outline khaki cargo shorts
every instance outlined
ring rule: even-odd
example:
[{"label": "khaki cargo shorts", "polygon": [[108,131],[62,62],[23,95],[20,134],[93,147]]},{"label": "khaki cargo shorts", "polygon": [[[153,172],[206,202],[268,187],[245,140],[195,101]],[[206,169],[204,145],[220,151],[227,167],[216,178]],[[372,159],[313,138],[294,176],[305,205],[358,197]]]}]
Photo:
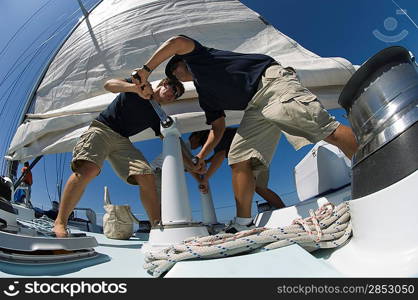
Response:
[{"label": "khaki cargo shorts", "polygon": [[77,142],[73,150],[73,158],[71,164],[72,170],[77,172],[78,163],[83,160],[91,162],[95,164],[101,169],[105,159],[109,160],[117,175],[126,182],[133,185],[138,185],[132,176],[148,174],[153,174],[152,170],[146,159],[138,149],[134,147],[129,139],[120,135],[99,121],[94,120],[87,131],[83,133]]},{"label": "khaki cargo shorts", "polygon": [[279,65],[273,65],[266,69],[259,84],[258,90],[246,108],[243,118],[232,142],[228,157],[230,165],[251,159],[253,170],[255,171],[269,166],[276,149],[280,136],[281,131],[285,132],[288,140],[296,150],[307,144],[320,141],[329,136],[340,124],[324,108],[314,95],[299,82],[295,71],[291,68],[284,68]]}]

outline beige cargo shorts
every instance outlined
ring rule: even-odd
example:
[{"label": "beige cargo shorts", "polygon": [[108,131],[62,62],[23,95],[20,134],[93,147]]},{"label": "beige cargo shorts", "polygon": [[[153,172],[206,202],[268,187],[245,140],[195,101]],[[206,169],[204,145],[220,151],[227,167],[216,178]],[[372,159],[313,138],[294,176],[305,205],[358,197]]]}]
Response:
[{"label": "beige cargo shorts", "polygon": [[288,140],[296,150],[310,143],[315,143],[329,136],[340,124],[324,108],[314,94],[300,84],[295,71],[291,68],[284,68],[279,65],[272,65],[266,69],[261,79],[256,93],[248,105],[236,134],[232,142],[228,157],[229,165],[244,161],[251,160],[254,172],[269,166],[276,149],[280,136],[281,130],[285,133]]},{"label": "beige cargo shorts", "polygon": [[148,174],[153,174],[152,170],[146,159],[138,149],[134,147],[129,139],[120,135],[99,121],[94,120],[88,129],[81,136],[77,142],[73,150],[73,158],[71,163],[71,167],[74,172],[77,171],[78,165],[80,161],[89,161],[95,164],[101,169],[105,158],[109,161],[112,167],[120,178],[126,182],[133,185],[138,185],[132,176]]}]

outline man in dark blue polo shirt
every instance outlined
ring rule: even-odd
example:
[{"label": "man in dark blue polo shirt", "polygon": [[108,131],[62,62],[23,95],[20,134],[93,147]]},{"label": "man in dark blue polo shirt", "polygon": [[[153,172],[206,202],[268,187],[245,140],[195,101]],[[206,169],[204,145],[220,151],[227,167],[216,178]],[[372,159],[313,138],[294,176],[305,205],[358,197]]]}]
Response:
[{"label": "man in dark blue polo shirt", "polygon": [[214,148],[221,139],[225,128],[225,117],[224,110],[244,110],[245,114],[230,149],[228,159],[232,169],[232,180],[237,207],[237,215],[230,232],[246,229],[251,223],[251,205],[255,187],[255,178],[262,169],[267,169],[275,152],[281,131],[287,132],[290,143],[297,149],[307,144],[324,140],[339,147],[350,159],[358,147],[351,128],[342,125],[329,115],[314,95],[300,83],[293,68],[284,68],[270,56],[259,54],[245,54],[205,47],[198,42],[186,36],[176,36],[166,41],[138,71],[142,84],[146,83],[150,72],[163,62],[171,57],[166,67],[166,75],[181,81],[193,81],[199,96],[199,103],[206,115],[206,123],[212,126],[207,141],[197,156],[199,160],[199,166],[204,167],[204,159]]},{"label": "man in dark blue polo shirt", "polygon": [[134,147],[128,138],[148,128],[152,128],[157,136],[161,136],[160,131],[160,120],[149,101],[145,99],[151,97],[160,104],[168,103],[173,101],[184,93],[184,88],[181,82],[174,79],[164,78],[153,92],[148,82],[143,88],[133,83],[130,79],[111,79],[105,83],[104,88],[112,93],[120,93],[114,100],[91,124],[88,130],[82,134],[73,150],[73,158],[71,164],[73,172],[65,186],[54,228],[55,233],[57,237],[68,237],[67,228],[68,218],[80,199],[87,184],[99,174],[104,160],[108,160],[119,177],[129,184],[140,186],[140,197],[152,225],[159,223],[161,214],[153,172],[147,161],[140,151]]},{"label": "man in dark blue polo shirt", "polygon": [[[192,174],[195,179],[199,182],[199,188],[202,193],[207,194],[208,192],[208,188],[209,180],[219,168],[222,164],[224,159],[228,157],[229,151],[234,137],[238,128],[226,127],[223,137],[214,149],[214,154],[205,162],[210,163],[206,173],[203,176],[193,173]],[[256,178],[256,184],[255,192],[265,200],[273,207],[278,209],[285,207],[285,206],[279,195],[278,195],[272,190],[268,188],[269,174],[269,169],[264,169]],[[193,150],[204,145],[209,134],[209,130],[195,131],[189,136],[189,140],[191,147]]]}]

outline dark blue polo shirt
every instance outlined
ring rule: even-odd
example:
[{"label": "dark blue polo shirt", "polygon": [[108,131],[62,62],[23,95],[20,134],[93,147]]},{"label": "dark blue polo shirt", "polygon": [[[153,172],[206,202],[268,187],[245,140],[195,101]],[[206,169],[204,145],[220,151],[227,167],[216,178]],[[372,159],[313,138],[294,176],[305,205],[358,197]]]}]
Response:
[{"label": "dark blue polo shirt", "polygon": [[[234,137],[236,133],[238,128],[226,127],[223,135],[221,139],[217,145],[215,146],[214,151],[215,154],[221,151],[225,150],[225,157],[227,157],[229,152],[230,147],[232,143]],[[199,141],[200,146],[202,146],[205,144],[209,134],[209,130],[205,130]]]},{"label": "dark blue polo shirt", "polygon": [[223,110],[244,110],[249,102],[257,91],[258,84],[265,69],[275,61],[272,57],[261,54],[245,54],[205,47],[195,40],[191,39],[195,44],[195,49],[191,52],[180,56],[187,64],[193,75],[194,81],[199,98],[199,102],[206,115],[207,124],[211,124],[215,120],[225,115]]},{"label": "dark blue polo shirt", "polygon": [[238,128],[233,128],[227,127],[225,130],[221,140],[220,141],[214,149],[215,154],[216,153],[220,151],[225,150],[225,157],[228,157],[228,154],[234,137],[236,133]]},{"label": "dark blue polo shirt", "polygon": [[[100,122],[106,125],[116,132],[123,136],[128,138],[150,127],[152,128],[157,136],[160,135],[160,121],[158,116],[155,112],[150,102],[142,98],[137,93],[121,92],[112,102],[96,119]],[[132,83],[131,79],[126,79],[126,81]]]}]

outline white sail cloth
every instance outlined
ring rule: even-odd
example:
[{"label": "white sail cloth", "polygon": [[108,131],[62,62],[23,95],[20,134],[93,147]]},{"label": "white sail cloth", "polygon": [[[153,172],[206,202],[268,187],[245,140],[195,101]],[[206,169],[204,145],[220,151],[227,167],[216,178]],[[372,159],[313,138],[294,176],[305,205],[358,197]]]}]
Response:
[{"label": "white sail cloth", "polygon": [[[211,47],[245,53],[262,53],[272,56],[283,65],[295,68],[303,84],[318,96],[327,109],[338,108],[337,99],[343,87],[355,70],[350,62],[342,58],[322,58],[309,51],[265,22],[258,14],[249,9],[238,1],[226,0],[158,1],[104,0],[76,29],[65,43],[52,62],[35,95],[35,112],[27,117],[26,122],[19,127],[7,153],[14,159],[23,160],[43,154],[71,151],[77,138],[94,118],[114,99],[115,95],[107,93],[102,86],[107,79],[118,77],[127,77],[133,68],[141,66],[163,42],[174,35],[185,34]],[[176,103],[163,106],[167,113],[177,118],[179,128],[182,133],[207,128],[204,115],[198,104],[196,92],[192,83],[186,85],[187,93]],[[227,112],[227,125],[239,123],[242,112]],[[147,130],[131,138],[134,142],[155,137],[151,130]],[[155,81],[164,77],[165,62],[153,72],[150,79]]]}]

